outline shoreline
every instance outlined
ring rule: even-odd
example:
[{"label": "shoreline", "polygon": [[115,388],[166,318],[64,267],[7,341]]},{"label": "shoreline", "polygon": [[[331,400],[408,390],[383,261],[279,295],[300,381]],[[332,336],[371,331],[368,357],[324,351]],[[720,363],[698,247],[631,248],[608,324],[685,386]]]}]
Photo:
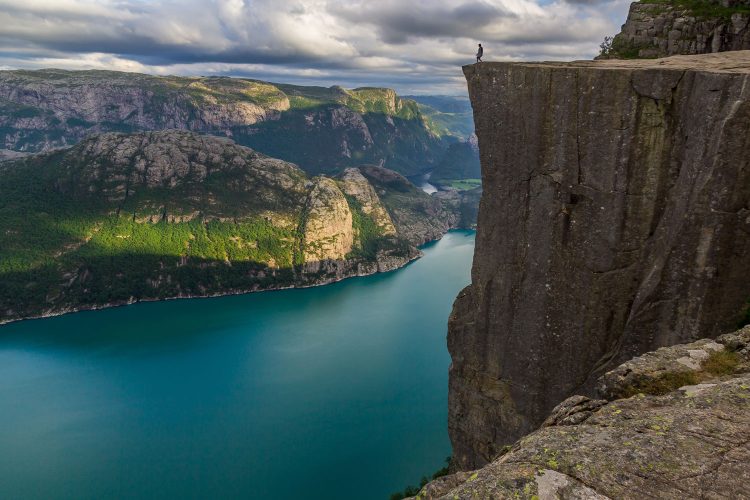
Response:
[{"label": "shoreline", "polygon": [[404,262],[393,268],[366,273],[354,273],[339,277],[332,277],[317,283],[280,286],[258,289],[234,289],[208,294],[184,294],[160,298],[146,298],[94,305],[85,305],[43,313],[39,315],[7,319],[0,319],[0,329],[6,325],[27,321],[42,320],[81,312],[96,311],[113,308],[124,307],[140,303],[147,303],[189,299],[206,299],[249,294],[254,293],[279,291],[297,289],[304,289],[330,285],[350,279],[388,273],[402,269],[423,256],[422,248],[439,241],[449,232],[460,230],[473,230],[467,229],[454,228],[447,231],[438,238],[426,242],[416,247],[419,251],[416,255],[409,257],[404,257]]}]

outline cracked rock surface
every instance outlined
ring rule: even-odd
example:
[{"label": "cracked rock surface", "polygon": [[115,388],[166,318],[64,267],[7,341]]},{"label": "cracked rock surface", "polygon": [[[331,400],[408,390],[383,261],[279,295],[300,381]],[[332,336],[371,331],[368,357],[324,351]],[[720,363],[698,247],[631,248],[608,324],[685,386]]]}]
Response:
[{"label": "cracked rock surface", "polygon": [[537,427],[558,403],[574,393],[592,395],[597,377],[626,360],[659,347],[716,336],[736,326],[750,293],[747,277],[750,258],[750,50],[655,60],[614,60],[565,63],[485,63],[465,67],[479,141],[484,189],[480,207],[472,283],[457,297],[449,326],[448,344],[452,359],[449,388],[449,428],[456,464],[461,469],[477,468],[493,459],[507,445]]},{"label": "cracked rock surface", "polygon": [[[540,429],[524,437],[490,464],[476,471],[459,473],[441,478],[424,487],[417,499],[608,499],[681,498],[721,499],[750,498],[750,368],[747,363],[750,358],[750,326],[741,331],[721,337],[718,343],[705,339],[701,345],[718,344],[718,352],[735,356],[735,363],[721,375],[714,374],[699,392],[687,387],[676,388],[662,395],[640,393],[628,398],[594,402],[583,396],[573,396],[557,407]],[[658,350],[653,356],[638,358],[621,366],[599,381],[603,389],[611,392],[620,382],[616,374],[630,370],[646,377],[682,369],[678,366],[664,367],[694,346],[682,345]],[[570,414],[583,415],[574,424],[565,423]],[[663,363],[654,363],[654,357],[661,359]]]}]

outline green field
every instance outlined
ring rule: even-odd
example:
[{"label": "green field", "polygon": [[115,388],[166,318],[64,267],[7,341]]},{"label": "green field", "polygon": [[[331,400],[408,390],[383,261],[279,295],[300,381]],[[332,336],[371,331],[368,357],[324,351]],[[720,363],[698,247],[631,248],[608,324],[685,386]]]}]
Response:
[{"label": "green field", "polygon": [[456,180],[434,181],[441,186],[448,187],[461,191],[474,189],[480,187],[481,187],[481,179],[459,179],[461,180]]}]

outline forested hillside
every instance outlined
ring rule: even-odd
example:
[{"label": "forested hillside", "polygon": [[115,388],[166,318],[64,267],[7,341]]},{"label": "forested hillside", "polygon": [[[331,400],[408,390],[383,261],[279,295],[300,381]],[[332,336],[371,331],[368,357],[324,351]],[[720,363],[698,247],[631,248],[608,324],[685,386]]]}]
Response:
[{"label": "forested hillside", "polygon": [[460,214],[451,206],[416,189],[401,176],[380,167],[346,170],[340,177],[311,177],[294,164],[268,157],[226,139],[178,131],[94,135],[74,147],[0,162],[0,321],[141,300],[187,296],[200,296],[262,289],[320,284],[349,276],[393,269],[420,255],[415,246],[438,237],[459,222]]}]

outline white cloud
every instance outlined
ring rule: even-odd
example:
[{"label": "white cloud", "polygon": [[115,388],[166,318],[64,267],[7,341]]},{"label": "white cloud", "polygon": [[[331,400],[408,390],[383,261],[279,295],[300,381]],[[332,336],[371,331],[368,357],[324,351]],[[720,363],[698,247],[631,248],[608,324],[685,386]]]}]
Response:
[{"label": "white cloud", "polygon": [[628,3],[623,0],[604,1],[536,0],[67,0],[0,0],[0,66],[18,67],[102,68],[163,74],[238,74],[301,83],[357,85],[388,85],[407,92],[461,91],[464,85],[459,66],[470,62],[478,40],[486,47],[486,60],[573,59],[593,57],[603,36],[615,33],[625,17]]}]

